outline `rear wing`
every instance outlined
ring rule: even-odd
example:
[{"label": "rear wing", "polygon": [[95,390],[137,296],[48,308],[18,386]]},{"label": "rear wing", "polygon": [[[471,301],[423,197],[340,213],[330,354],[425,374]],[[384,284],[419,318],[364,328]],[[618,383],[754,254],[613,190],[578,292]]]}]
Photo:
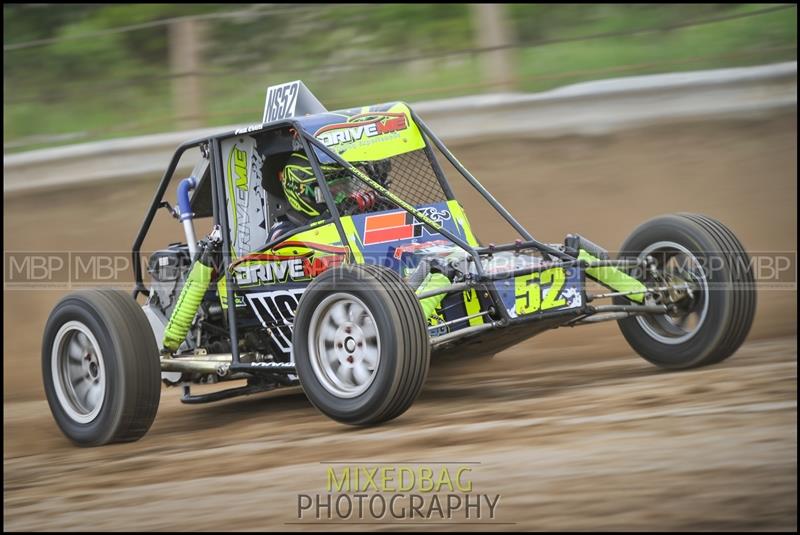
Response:
[{"label": "rear wing", "polygon": [[[400,101],[329,112],[300,80],[268,87],[262,123],[267,123],[294,118],[301,124],[304,131],[320,141],[333,152],[350,162],[377,161],[424,148],[426,144],[408,106]],[[316,150],[317,157],[323,163],[332,163],[332,159],[322,151]]]},{"label": "rear wing", "polygon": [[312,114],[310,115],[326,112],[326,109],[305,85],[301,80],[268,87],[262,121],[264,123]]},{"label": "rear wing", "polygon": [[[401,102],[388,103],[336,111],[296,118],[305,132],[322,143],[332,152],[349,162],[377,161],[426,148],[426,142],[407,105]],[[332,159],[322,151],[316,150],[317,157],[323,163],[332,163]]]}]

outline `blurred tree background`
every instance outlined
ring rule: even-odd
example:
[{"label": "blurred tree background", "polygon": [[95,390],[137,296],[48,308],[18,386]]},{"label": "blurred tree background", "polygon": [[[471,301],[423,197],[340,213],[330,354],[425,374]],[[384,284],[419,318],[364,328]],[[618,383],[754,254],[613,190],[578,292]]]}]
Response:
[{"label": "blurred tree background", "polygon": [[[300,78],[330,109],[393,100],[414,101],[504,90],[540,91],[579,81],[630,75],[761,64],[796,59],[796,5],[757,4],[514,4],[490,9],[499,24],[491,28],[485,13],[468,4],[198,4],[46,4],[4,5],[4,152],[184,128],[259,122],[267,85]],[[487,73],[497,58],[508,62],[507,72]]]}]

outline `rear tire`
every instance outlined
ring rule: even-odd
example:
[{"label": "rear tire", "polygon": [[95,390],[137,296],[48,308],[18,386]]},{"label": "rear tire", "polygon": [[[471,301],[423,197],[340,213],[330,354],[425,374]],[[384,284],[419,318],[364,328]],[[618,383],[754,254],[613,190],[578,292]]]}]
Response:
[{"label": "rear tire", "polygon": [[155,417],[160,399],[160,367],[158,347],[143,310],[129,295],[117,290],[99,289],[75,292],[63,298],[54,308],[45,327],[42,349],[42,369],[45,393],[56,423],[65,435],[80,447],[138,440],[148,431]]},{"label": "rear tire", "polygon": [[312,404],[325,415],[340,422],[353,425],[372,425],[390,420],[403,414],[418,396],[427,376],[430,359],[430,344],[425,319],[418,301],[410,287],[394,272],[384,267],[371,265],[347,265],[327,270],[311,283],[300,300],[294,324],[293,349],[295,364],[301,385]]},{"label": "rear tire", "polygon": [[[626,318],[618,321],[622,334],[637,353],[653,364],[668,369],[685,369],[718,363],[732,355],[744,341],[752,325],[756,307],[756,290],[750,260],[742,245],[732,232],[720,223],[708,217],[694,214],[677,214],[658,217],[644,223],[634,230],[621,247],[620,258],[637,258],[649,254],[668,262],[668,258],[678,257],[696,260],[700,269],[691,269],[701,291],[697,292],[683,315],[650,315]],[[696,314],[699,318],[696,326],[690,329],[681,327],[688,316]],[[619,304],[627,303],[624,298],[618,297],[614,301]]]}]

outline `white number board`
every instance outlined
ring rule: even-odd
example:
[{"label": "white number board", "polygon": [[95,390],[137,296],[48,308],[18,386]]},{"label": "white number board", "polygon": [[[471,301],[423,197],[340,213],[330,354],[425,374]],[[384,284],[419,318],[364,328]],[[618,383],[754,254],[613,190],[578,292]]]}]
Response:
[{"label": "white number board", "polygon": [[301,82],[299,80],[283,84],[269,87],[267,93],[264,114],[262,122],[269,122],[294,116]]},{"label": "white number board", "polygon": [[304,84],[301,80],[297,80],[292,82],[271,86],[267,90],[264,113],[262,123],[264,123],[311,114],[324,113],[326,109]]}]

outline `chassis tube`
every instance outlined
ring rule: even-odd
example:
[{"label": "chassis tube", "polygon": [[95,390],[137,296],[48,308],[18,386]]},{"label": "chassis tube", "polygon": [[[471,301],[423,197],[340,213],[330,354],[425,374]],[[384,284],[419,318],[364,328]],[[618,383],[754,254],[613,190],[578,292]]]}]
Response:
[{"label": "chassis tube", "polygon": [[468,327],[439,336],[431,338],[431,344],[433,348],[435,348],[463,337],[479,333],[488,330],[497,328],[503,326],[497,321],[474,326]]},{"label": "chassis tube", "polygon": [[544,252],[561,259],[567,259],[571,257],[565,253],[540,242],[533,237],[491,194],[457,159],[446,147],[442,141],[422,122],[412,109],[411,114],[413,119],[417,125],[422,131],[457,170],[517,232],[527,240],[531,245]]},{"label": "chassis tube", "polygon": [[[555,267],[562,267],[566,268],[573,267],[579,267],[585,269],[597,268],[602,267],[615,268],[621,265],[625,266],[632,265],[629,261],[611,260],[586,261],[582,259],[573,259],[563,262],[551,262],[530,268],[523,268],[516,270],[486,276],[483,280],[492,281],[498,281],[542,271]],[[602,284],[602,280],[597,282]]]},{"label": "chassis tube", "polygon": [[[387,190],[383,187],[379,185],[384,191],[382,192],[372,184],[364,182],[369,186],[378,191],[387,194],[387,198],[400,208],[412,214],[426,227],[436,233],[441,234],[470,254],[477,262],[479,258],[474,248],[466,242],[443,227],[434,225],[429,223],[427,218],[414,207],[403,201]],[[302,135],[306,141],[320,150],[335,161],[339,165],[351,172],[360,180],[365,181],[358,175],[364,175],[350,163],[343,159],[338,155],[334,153],[318,140],[305,133]]]},{"label": "chassis tube", "polygon": [[[447,238],[469,254],[474,263],[480,279],[484,279],[485,275],[480,257],[475,248],[443,227],[431,225],[418,210],[399,199],[392,193],[383,188],[387,196],[391,200],[400,208],[410,213],[429,229],[442,235]],[[318,140],[303,131],[300,125],[295,126],[307,142],[324,153],[338,164],[352,173],[360,180],[365,181],[358,175],[363,175],[351,164],[334,153]],[[495,304],[502,303],[499,295],[494,287],[490,285],[487,290]],[[499,306],[500,314],[506,321],[510,318],[504,307]],[[375,190],[374,185],[364,182]],[[315,154],[313,159],[317,159]]]},{"label": "chassis tube", "polygon": [[636,314],[640,313],[644,314],[648,313],[661,314],[667,313],[667,307],[664,305],[616,305],[613,304],[609,305],[603,305],[591,306],[589,309],[596,313],[615,312],[623,312]]},{"label": "chassis tube", "polygon": [[417,294],[417,298],[420,300],[446,293],[451,293],[466,290],[475,285],[475,283],[471,281],[466,281],[452,284],[447,286],[427,291]]},{"label": "chassis tube", "polygon": [[424,132],[420,132],[425,146],[424,150],[429,162],[433,169],[437,179],[445,195],[448,200],[456,200],[455,196],[434,154],[427,137]]},{"label": "chassis tube", "polygon": [[297,129],[296,131],[314,173],[317,178],[317,181],[329,210],[335,226],[339,234],[342,245],[345,246],[349,244],[347,236],[341,223],[339,212],[332,194],[319,164],[316,153],[311,148],[302,129]]},{"label": "chassis tube", "polygon": [[173,156],[168,167],[163,176],[149,207],[148,211],[142,224],[132,247],[132,257],[135,286],[133,292],[134,300],[140,292],[146,294],[148,293],[148,289],[144,285],[142,276],[141,259],[141,247],[145,239],[168,186],[176,169],[181,157],[185,151],[199,145],[205,141],[205,139],[187,141],[179,146]]}]

